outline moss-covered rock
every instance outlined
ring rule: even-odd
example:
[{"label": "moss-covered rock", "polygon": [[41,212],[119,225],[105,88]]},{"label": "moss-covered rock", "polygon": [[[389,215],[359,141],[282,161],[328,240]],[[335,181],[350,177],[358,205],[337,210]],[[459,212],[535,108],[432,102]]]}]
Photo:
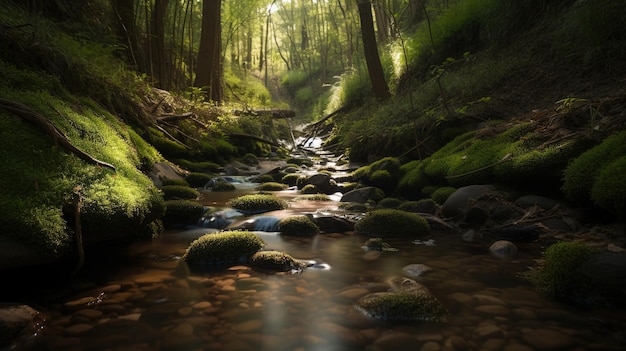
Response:
[{"label": "moss-covered rock", "polygon": [[398,251],[389,244],[385,242],[384,242],[382,238],[371,238],[364,242],[361,246],[367,250],[386,251]]},{"label": "moss-covered rock", "polygon": [[257,190],[266,191],[279,191],[284,190],[288,187],[287,186],[286,184],[270,181],[272,182],[267,182],[260,184],[257,188]]},{"label": "moss-covered rock", "polygon": [[404,202],[400,199],[391,197],[387,197],[378,202],[378,206],[382,208],[397,208]]},{"label": "moss-covered rock", "polygon": [[222,192],[233,191],[236,189],[235,185],[226,181],[222,180],[217,180],[214,184],[211,189],[213,190],[211,191]]},{"label": "moss-covered rock", "polygon": [[297,185],[298,180],[300,177],[301,176],[295,173],[287,173],[289,174],[285,174],[281,179],[281,182],[288,185],[289,186],[293,186]]},{"label": "moss-covered rock", "polygon": [[293,271],[300,271],[306,268],[306,263],[295,259],[291,256],[283,252],[275,251],[260,251],[253,254],[248,260],[248,264],[254,268],[266,271],[274,271],[278,272]]},{"label": "moss-covered rock", "polygon": [[436,297],[431,294],[424,286],[422,289],[418,289],[395,292],[382,292],[370,294],[362,298],[355,304],[355,308],[362,313],[373,318],[390,321],[412,321],[435,322],[445,322],[449,317],[449,313]]},{"label": "moss-covered rock", "polygon": [[568,199],[578,203],[584,203],[590,200],[603,207],[618,214],[623,215],[626,210],[624,192],[626,180],[624,170],[626,166],[626,131],[622,131],[607,138],[600,144],[583,153],[568,165],[564,172],[562,189]]},{"label": "moss-covered rock", "polygon": [[318,187],[312,184],[307,184],[301,189],[301,193],[306,194],[316,194],[319,192]]},{"label": "moss-covered rock", "polygon": [[185,178],[188,184],[188,186],[195,188],[200,188],[205,186],[213,177],[212,175],[206,173],[202,173],[195,172],[188,174]]},{"label": "moss-covered rock", "polygon": [[262,248],[265,243],[256,234],[246,231],[228,231],[226,232],[205,234],[192,242],[187,249],[182,259],[192,266],[218,264],[216,265],[244,262],[251,256]]},{"label": "moss-covered rock", "polygon": [[307,216],[303,215],[299,215],[297,216],[292,216],[281,219],[278,225],[279,230],[282,235],[291,236],[312,236],[317,234],[320,232],[320,228]]},{"label": "moss-covered rock", "polygon": [[535,269],[524,274],[525,278],[529,280],[535,287],[538,290],[557,300],[572,301],[577,299],[585,284],[581,274],[581,268],[590,256],[591,250],[587,245],[576,242],[560,242],[552,245],[547,248],[544,256],[544,261]]},{"label": "moss-covered rock", "polygon": [[422,217],[417,214],[394,209],[378,209],[366,213],[364,217],[355,224],[355,231],[360,234],[376,237],[422,237],[426,235],[430,232],[430,227],[427,221]]},{"label": "moss-covered rock", "polygon": [[195,201],[185,200],[169,200],[165,202],[166,209],[165,214],[162,219],[163,224],[166,228],[179,227],[190,225],[196,225],[205,212],[205,207],[201,204]]},{"label": "moss-covered rock", "polygon": [[248,194],[229,200],[226,205],[244,213],[261,213],[276,210],[284,209],[288,207],[288,203],[272,194]]},{"label": "moss-covered rock", "polygon": [[200,193],[196,189],[186,186],[169,185],[161,187],[163,194],[165,200],[184,199],[197,199]]},{"label": "moss-covered rock", "polygon": [[434,191],[431,195],[431,197],[437,204],[441,205],[447,200],[450,195],[456,191],[456,188],[450,187],[441,187]]},{"label": "moss-covered rock", "polygon": [[242,162],[247,165],[251,166],[258,165],[259,162],[257,157],[256,155],[251,153],[246,153],[242,158]]},{"label": "moss-covered rock", "polygon": [[409,199],[418,199],[420,196],[420,190],[429,184],[430,184],[430,180],[424,172],[424,163],[418,160],[406,163],[400,167],[401,174],[403,174],[399,181],[396,191]]}]

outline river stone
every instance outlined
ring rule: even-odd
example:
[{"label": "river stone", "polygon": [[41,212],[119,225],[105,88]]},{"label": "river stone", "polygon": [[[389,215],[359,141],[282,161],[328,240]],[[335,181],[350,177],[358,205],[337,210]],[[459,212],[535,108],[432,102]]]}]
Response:
[{"label": "river stone", "polygon": [[576,341],[569,335],[557,330],[549,329],[530,329],[524,331],[523,337],[524,341],[535,348],[535,349],[540,351],[545,350],[560,350],[572,346]]},{"label": "river stone", "polygon": [[2,304],[0,307],[0,348],[3,348],[11,343],[15,337],[35,319],[40,313],[28,305],[18,305]]},{"label": "river stone", "polygon": [[515,257],[517,253],[518,249],[512,242],[505,240],[500,240],[495,242],[491,245],[489,249],[491,253],[495,256],[499,258],[506,259],[511,259]]},{"label": "river stone", "polygon": [[370,186],[352,190],[344,194],[339,202],[344,202],[365,203],[370,200],[377,202],[381,200],[385,197],[384,191],[378,188]]},{"label": "river stone", "polygon": [[327,174],[323,173],[318,173],[311,176],[304,181],[303,186],[308,184],[312,184],[317,188],[320,193],[329,194],[333,194],[337,190],[336,186],[336,182]]},{"label": "river stone", "polygon": [[403,271],[409,276],[414,278],[418,277],[431,270],[433,269],[428,266],[423,264],[410,264],[408,265],[403,267]]},{"label": "river stone", "polygon": [[337,216],[329,215],[313,214],[312,221],[319,227],[321,232],[328,233],[341,233],[351,231],[353,231],[355,223],[344,218],[341,218]]},{"label": "river stone", "polygon": [[459,188],[447,198],[442,207],[442,214],[446,217],[455,217],[463,215],[472,204],[477,200],[487,195],[495,190],[495,187],[491,185],[471,185]]}]

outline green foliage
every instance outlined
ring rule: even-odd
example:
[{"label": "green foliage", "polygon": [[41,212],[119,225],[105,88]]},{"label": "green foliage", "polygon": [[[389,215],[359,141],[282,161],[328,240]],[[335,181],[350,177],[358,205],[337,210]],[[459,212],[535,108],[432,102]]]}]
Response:
[{"label": "green foliage", "polygon": [[296,101],[300,106],[310,104],[313,100],[315,97],[315,93],[311,87],[304,87],[299,89],[298,89],[295,96],[296,100]]},{"label": "green foliage", "polygon": [[305,71],[301,70],[292,70],[285,73],[281,80],[281,85],[285,86],[294,91],[298,88],[303,86],[307,83],[308,75]]},{"label": "green foliage", "polygon": [[398,183],[397,192],[404,195],[407,198],[412,199],[416,199],[420,197],[420,190],[426,186],[430,181],[424,173],[424,165],[425,164],[418,160],[416,161],[412,161],[402,166],[401,170],[404,174]]},{"label": "green foliage", "polygon": [[181,199],[196,199],[199,197],[199,193],[196,189],[186,186],[169,185],[161,187],[165,200]]},{"label": "green foliage", "polygon": [[320,228],[306,215],[300,215],[296,216],[292,216],[281,219],[278,224],[278,228],[282,235],[289,236],[312,236],[317,234],[320,232]]},{"label": "green foliage", "polygon": [[165,202],[166,209],[165,214],[162,219],[164,226],[168,228],[176,226],[196,225],[204,213],[205,211],[204,206],[195,201],[185,200],[170,200]]},{"label": "green foliage", "polygon": [[261,249],[266,244],[256,234],[246,231],[229,231],[213,234],[206,234],[191,242],[185,253],[182,257],[187,263],[193,266],[198,265],[227,264],[231,264],[239,262],[245,262],[252,255]]},{"label": "green foliage", "polygon": [[539,267],[524,274],[524,277],[530,281],[538,290],[554,298],[561,300],[569,300],[584,284],[580,270],[582,266],[590,256],[591,250],[587,245],[576,242],[559,242],[548,247],[545,253],[543,262]]},{"label": "green foliage", "polygon": [[431,194],[431,198],[438,204],[442,205],[447,199],[450,195],[456,191],[456,188],[450,187],[441,187],[436,190]]},{"label": "green foliage", "polygon": [[287,189],[287,185],[282,183],[274,182],[265,182],[263,183],[257,187],[257,190],[266,191],[279,191]]},{"label": "green foliage", "polygon": [[284,209],[288,207],[288,203],[285,201],[271,194],[248,194],[232,199],[227,202],[227,206],[243,212],[258,213]]},{"label": "green foliage", "polygon": [[224,84],[230,89],[226,89],[227,99],[231,101],[236,99],[245,101],[249,106],[258,106],[263,107],[271,105],[271,95],[265,86],[262,81],[250,74],[241,74],[230,69],[226,69],[224,73]]},{"label": "green foliage", "polygon": [[612,168],[608,166],[617,162],[626,152],[626,131],[622,131],[605,138],[603,142],[583,153],[569,164],[564,172],[562,189],[567,198],[578,203],[584,203],[592,198],[592,190],[599,179],[600,174],[603,174],[603,184],[596,187],[596,195],[606,204],[611,201],[616,201],[610,199],[610,192],[619,196],[619,190],[604,187],[611,183],[610,178],[614,183],[617,179],[622,177],[622,173],[610,174]]},{"label": "green foliage", "polygon": [[356,223],[355,230],[357,233],[374,237],[422,237],[426,235],[430,232],[430,227],[427,221],[423,218],[416,214],[394,209],[378,209],[366,213],[364,217]]},{"label": "green foliage", "polygon": [[186,175],[185,180],[188,184],[188,186],[192,187],[193,188],[200,188],[205,186],[209,180],[213,178],[213,176],[209,174],[196,172],[193,172]]}]

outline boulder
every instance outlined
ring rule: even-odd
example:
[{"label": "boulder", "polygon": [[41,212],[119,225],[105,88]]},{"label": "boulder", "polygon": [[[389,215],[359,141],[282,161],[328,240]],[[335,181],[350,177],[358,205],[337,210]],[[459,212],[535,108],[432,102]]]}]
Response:
[{"label": "boulder", "polygon": [[362,187],[364,188],[355,189],[344,194],[340,201],[343,202],[365,203],[371,201],[377,202],[381,200],[385,197],[384,191],[378,188],[374,187]]},{"label": "boulder", "polygon": [[27,305],[9,304],[2,304],[0,307],[0,348],[3,349],[11,344],[20,332],[30,325],[39,314],[40,313]]},{"label": "boulder", "polygon": [[518,249],[512,242],[504,240],[494,242],[489,249],[491,253],[495,256],[499,258],[506,259],[512,259],[516,256]]},{"label": "boulder", "polygon": [[491,185],[470,185],[458,189],[447,198],[442,207],[442,214],[446,217],[455,217],[464,215],[467,210],[474,205],[477,200],[495,191],[495,187]]}]

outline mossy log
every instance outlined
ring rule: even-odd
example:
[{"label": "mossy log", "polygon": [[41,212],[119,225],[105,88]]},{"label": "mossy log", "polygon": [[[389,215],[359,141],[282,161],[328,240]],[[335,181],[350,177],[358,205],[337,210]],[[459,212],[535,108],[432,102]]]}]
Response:
[{"label": "mossy log", "polygon": [[109,168],[116,172],[116,168],[113,165],[97,159],[88,154],[72,144],[70,140],[48,119],[44,116],[25,105],[18,102],[6,99],[0,98],[0,108],[11,112],[28,122],[34,125],[51,137],[56,145],[59,145],[77,156],[81,159],[97,165],[97,166]]}]

